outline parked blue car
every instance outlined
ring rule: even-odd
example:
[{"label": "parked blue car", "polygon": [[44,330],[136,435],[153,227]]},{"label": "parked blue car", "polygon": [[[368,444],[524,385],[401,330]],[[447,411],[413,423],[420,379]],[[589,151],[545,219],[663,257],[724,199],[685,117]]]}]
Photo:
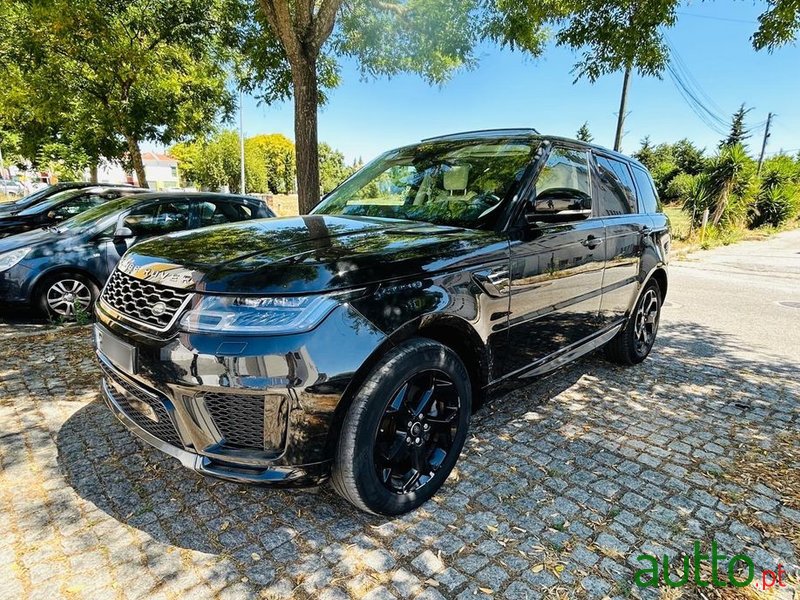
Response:
[{"label": "parked blue car", "polygon": [[207,226],[276,216],[261,200],[251,197],[203,193],[145,193],[112,200],[53,226],[0,239],[0,303],[8,306],[0,310],[5,313],[14,306],[30,305],[53,317],[74,318],[77,313],[89,314],[102,286],[123,255],[133,244],[150,237]]}]

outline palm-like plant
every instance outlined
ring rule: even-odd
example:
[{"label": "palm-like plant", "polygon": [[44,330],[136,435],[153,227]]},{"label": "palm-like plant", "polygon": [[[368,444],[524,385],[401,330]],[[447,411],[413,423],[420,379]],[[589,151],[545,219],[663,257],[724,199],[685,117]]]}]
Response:
[{"label": "palm-like plant", "polygon": [[754,196],[755,165],[753,160],[749,157],[740,143],[721,149],[719,154],[711,159],[704,172],[697,179],[693,187],[692,193],[685,203],[685,209],[692,214],[696,224],[699,222],[705,209],[709,209],[709,222],[714,226],[734,224],[743,220],[747,214],[748,208]]},{"label": "palm-like plant", "polygon": [[764,171],[755,200],[749,211],[749,227],[758,227],[764,225],[778,226],[795,216],[800,208],[800,166],[788,156],[779,155],[767,161],[764,166]]}]

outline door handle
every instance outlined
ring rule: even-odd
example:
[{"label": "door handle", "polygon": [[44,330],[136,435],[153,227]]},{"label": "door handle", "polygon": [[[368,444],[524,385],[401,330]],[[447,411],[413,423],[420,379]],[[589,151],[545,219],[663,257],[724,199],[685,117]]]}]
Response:
[{"label": "door handle", "polygon": [[603,239],[596,237],[593,235],[589,235],[586,239],[581,242],[583,246],[593,249],[603,243]]}]

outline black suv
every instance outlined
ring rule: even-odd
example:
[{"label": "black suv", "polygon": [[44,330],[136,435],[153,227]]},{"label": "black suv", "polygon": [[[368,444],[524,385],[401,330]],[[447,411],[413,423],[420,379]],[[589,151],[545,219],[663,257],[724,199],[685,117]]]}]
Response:
[{"label": "black suv", "polygon": [[112,411],[135,434],[200,473],[240,482],[288,486],[313,486],[330,477],[338,493],[363,510],[388,515],[410,511],[432,496],[451,472],[464,443],[472,411],[486,395],[504,392],[604,345],[612,360],[631,366],[645,359],[654,343],[667,284],[669,229],[647,170],[637,162],[612,151],[527,130],[494,130],[433,138],[380,156],[338,187],[307,216],[246,222],[148,240],[129,250],[107,284],[97,305],[96,345],[104,372],[103,393]]}]

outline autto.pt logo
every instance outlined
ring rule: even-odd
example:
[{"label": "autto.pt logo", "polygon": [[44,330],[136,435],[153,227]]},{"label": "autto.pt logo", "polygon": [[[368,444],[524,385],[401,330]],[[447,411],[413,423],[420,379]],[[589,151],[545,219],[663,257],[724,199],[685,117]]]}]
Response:
[{"label": "autto.pt logo", "polygon": [[[705,554],[699,541],[694,541],[692,555],[684,555],[680,561],[673,559],[671,569],[670,558],[666,555],[660,558],[653,555],[641,554],[635,558],[643,565],[634,573],[634,583],[641,588],[665,586],[677,588],[692,584],[702,588],[710,586],[719,587],[746,587],[752,584],[757,588],[764,590],[784,588],[790,585],[789,575],[783,564],[778,564],[772,569],[763,569],[757,572],[754,561],[744,552],[731,557],[719,553],[716,541],[712,541],[710,554]],[[721,567],[727,560],[727,567]]]}]

